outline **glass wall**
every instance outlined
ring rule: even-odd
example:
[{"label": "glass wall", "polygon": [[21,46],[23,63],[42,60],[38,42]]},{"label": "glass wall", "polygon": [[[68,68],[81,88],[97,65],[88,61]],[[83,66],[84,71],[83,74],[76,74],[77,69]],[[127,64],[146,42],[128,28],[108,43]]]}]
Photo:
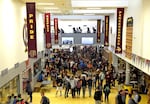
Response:
[{"label": "glass wall", "polygon": [[0,104],[6,104],[7,98],[7,97],[13,95],[11,94],[18,95],[19,92],[20,94],[20,84],[19,75],[17,76],[7,83],[2,87],[0,89]]},{"label": "glass wall", "polygon": [[42,68],[41,65],[41,59],[40,59],[34,63],[34,70],[33,68],[34,72],[34,76],[35,76],[39,73],[37,72],[40,72]]}]

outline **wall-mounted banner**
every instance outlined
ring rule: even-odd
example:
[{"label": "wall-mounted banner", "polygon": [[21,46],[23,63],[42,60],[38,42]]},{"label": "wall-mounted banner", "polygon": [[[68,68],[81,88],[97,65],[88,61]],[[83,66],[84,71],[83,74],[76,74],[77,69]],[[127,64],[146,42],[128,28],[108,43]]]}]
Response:
[{"label": "wall-mounted banner", "polygon": [[97,20],[97,43],[100,43],[101,31],[101,20]]},{"label": "wall-mounted banner", "polygon": [[54,43],[57,44],[58,44],[58,18],[54,18]]},{"label": "wall-mounted banner", "polygon": [[26,3],[27,17],[27,22],[28,36],[28,57],[31,58],[36,58],[37,56],[37,51],[36,36],[36,16],[35,7],[35,3],[33,2],[28,2],[30,3]]},{"label": "wall-mounted banner", "polygon": [[126,35],[126,57],[130,59],[132,58],[132,42],[133,28],[133,19],[134,18],[130,17],[128,18],[127,19]]},{"label": "wall-mounted banner", "polygon": [[50,13],[46,13],[44,14],[45,20],[45,40],[46,44],[45,42],[46,46],[46,49],[50,49],[52,47],[51,40],[51,31],[50,18]]},{"label": "wall-mounted banner", "polygon": [[109,16],[105,16],[105,33],[104,42],[104,46],[109,46]]},{"label": "wall-mounted banner", "polygon": [[124,8],[117,8],[117,29],[116,38],[116,42],[115,53],[122,53],[122,36],[123,24],[124,12]]}]

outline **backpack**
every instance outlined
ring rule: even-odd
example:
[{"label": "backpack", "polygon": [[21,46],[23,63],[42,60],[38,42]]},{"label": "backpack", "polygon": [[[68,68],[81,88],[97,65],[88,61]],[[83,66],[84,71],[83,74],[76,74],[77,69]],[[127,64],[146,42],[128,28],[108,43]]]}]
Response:
[{"label": "backpack", "polygon": [[102,92],[100,91],[101,92],[97,91],[94,93],[94,99],[97,100],[101,100]]},{"label": "backpack", "polygon": [[77,82],[77,88],[81,88],[81,81],[79,79]]},{"label": "backpack", "polygon": [[48,97],[44,96],[43,99],[43,103],[41,104],[50,104],[50,101]]},{"label": "backpack", "polygon": [[98,95],[96,92],[94,95],[94,99],[97,100],[99,96]]},{"label": "backpack", "polygon": [[141,100],[141,95],[138,95],[138,102],[142,101]]},{"label": "backpack", "polygon": [[105,93],[110,93],[110,89],[109,86],[106,86],[104,90]]},{"label": "backpack", "polygon": [[137,104],[133,98],[132,100],[133,104]]}]

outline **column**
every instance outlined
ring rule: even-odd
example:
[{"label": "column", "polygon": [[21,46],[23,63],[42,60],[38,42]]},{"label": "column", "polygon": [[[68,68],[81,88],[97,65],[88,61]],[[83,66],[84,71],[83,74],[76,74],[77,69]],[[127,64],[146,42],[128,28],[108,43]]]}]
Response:
[{"label": "column", "polygon": [[114,67],[116,72],[118,72],[118,57],[114,54],[112,54],[112,63]]},{"label": "column", "polygon": [[126,62],[126,71],[125,84],[127,84],[127,86],[130,82],[130,64]]}]

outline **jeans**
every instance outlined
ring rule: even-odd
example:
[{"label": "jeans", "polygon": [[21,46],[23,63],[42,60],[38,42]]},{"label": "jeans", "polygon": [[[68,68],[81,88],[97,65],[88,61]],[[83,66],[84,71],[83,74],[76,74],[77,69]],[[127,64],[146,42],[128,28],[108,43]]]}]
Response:
[{"label": "jeans", "polygon": [[65,98],[68,97],[69,88],[65,88]]},{"label": "jeans", "polygon": [[77,95],[80,96],[80,92],[81,88],[77,88]]},{"label": "jeans", "polygon": [[72,89],[71,90],[73,99],[75,96],[75,88],[74,88]]},{"label": "jeans", "polygon": [[91,97],[92,87],[93,86],[88,86],[89,93],[89,97]]},{"label": "jeans", "polygon": [[95,100],[95,104],[101,104],[101,101],[99,100]]},{"label": "jeans", "polygon": [[85,96],[86,86],[82,86],[83,96],[84,98]]},{"label": "jeans", "polygon": [[32,102],[32,92],[28,92],[28,94],[30,97],[30,102]]}]

